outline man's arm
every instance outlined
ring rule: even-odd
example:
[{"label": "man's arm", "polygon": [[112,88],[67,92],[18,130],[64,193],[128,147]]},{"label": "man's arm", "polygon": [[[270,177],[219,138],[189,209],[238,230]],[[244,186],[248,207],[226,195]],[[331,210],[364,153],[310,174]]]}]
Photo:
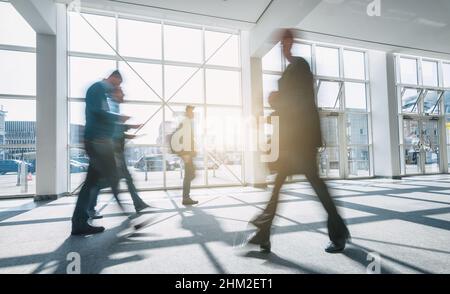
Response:
[{"label": "man's arm", "polygon": [[123,125],[126,130],[133,129],[138,129],[142,127],[144,125],[142,124],[125,124]]},{"label": "man's arm", "polygon": [[131,134],[125,133],[124,136],[125,139],[131,140],[136,138],[137,136],[133,134]]}]

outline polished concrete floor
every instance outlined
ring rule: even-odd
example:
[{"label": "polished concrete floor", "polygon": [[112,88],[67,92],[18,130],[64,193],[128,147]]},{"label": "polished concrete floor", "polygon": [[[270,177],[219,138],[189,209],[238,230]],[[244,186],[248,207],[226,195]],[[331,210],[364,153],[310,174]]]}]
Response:
[{"label": "polished concrete floor", "polygon": [[[279,212],[274,224],[271,254],[260,253],[256,247],[239,247],[240,241],[252,228],[247,225],[248,220],[262,210],[271,191],[247,187],[199,189],[192,191],[193,198],[200,200],[200,205],[189,209],[181,205],[180,191],[141,192],[142,198],[154,207],[135,218],[129,201],[125,206],[128,212],[123,214],[109,194],[102,195],[98,207],[105,218],[94,222],[107,228],[103,234],[85,237],[70,237],[70,220],[76,197],[67,197],[51,202],[34,204],[30,199],[0,200],[0,273],[66,273],[68,268],[73,269],[72,251],[80,256],[81,273],[366,273],[368,269],[381,269],[381,273],[450,273],[450,175],[439,175],[406,178],[398,181],[381,179],[328,182],[332,194],[352,233],[352,242],[342,254],[329,255],[322,250],[328,242],[324,212],[318,200],[308,183],[297,183],[286,185],[283,190]],[[133,225],[145,221],[147,225],[137,231],[133,229]],[[127,194],[122,194],[124,200],[130,199]]]}]

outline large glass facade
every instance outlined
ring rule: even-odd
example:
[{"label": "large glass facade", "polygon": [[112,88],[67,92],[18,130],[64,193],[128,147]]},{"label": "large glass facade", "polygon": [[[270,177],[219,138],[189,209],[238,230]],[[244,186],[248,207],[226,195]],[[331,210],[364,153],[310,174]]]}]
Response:
[{"label": "large glass facade", "polygon": [[[236,31],[111,14],[86,11],[82,14],[68,11],[68,90],[70,191],[76,190],[84,179],[88,160],[84,150],[82,137],[84,129],[84,95],[91,84],[104,78],[115,69],[119,69],[124,77],[123,87],[126,97],[120,111],[132,117],[132,123],[144,123],[136,138],[127,142],[127,162],[139,188],[144,189],[176,188],[182,185],[182,164],[178,158],[168,152],[166,138],[181,120],[187,105],[195,105],[195,130],[198,153],[196,163],[198,170],[194,186],[242,184],[244,160],[242,146],[242,102],[240,48],[240,33]],[[315,80],[316,103],[319,108],[325,145],[320,150],[317,161],[321,176],[327,178],[343,178],[373,176],[372,157],[370,80],[368,74],[367,52],[359,49],[306,41],[296,40],[293,49],[294,55],[303,57],[310,64]],[[35,194],[36,148],[36,39],[34,31],[9,3],[0,1],[0,65],[0,162],[0,195]],[[450,130],[450,61],[402,55],[396,55],[401,170],[403,175],[446,172],[450,166]],[[265,113],[270,112],[268,97],[271,91],[277,90],[279,79],[289,63],[283,56],[281,47],[278,43],[263,59],[263,96]]]},{"label": "large glass facade", "polygon": [[[413,56],[396,55],[396,79],[398,102],[401,169],[402,175],[410,175],[432,173],[439,173],[448,171],[448,157],[450,148],[449,137],[450,95],[450,74],[448,62]],[[447,140],[443,139],[447,135]]]},{"label": "large glass facade", "polygon": [[0,2],[0,114],[0,196],[9,195],[34,194],[36,181],[36,91],[36,36],[34,31],[9,2]]},{"label": "large glass facade", "polygon": [[182,187],[183,172],[180,159],[169,153],[166,144],[167,135],[172,132],[182,118],[187,105],[195,105],[195,137],[198,153],[195,163],[198,168],[193,186],[241,184],[243,163],[240,127],[231,128],[242,121],[242,107],[239,32],[145,19],[130,19],[121,15],[99,15],[69,12],[69,86],[68,97],[70,121],[70,137],[69,141],[71,169],[70,183],[72,191],[77,189],[84,179],[86,171],[81,168],[87,160],[82,143],[82,135],[84,127],[84,96],[89,85],[104,78],[117,67],[125,78],[122,87],[125,93],[125,102],[121,107],[121,113],[132,116],[133,122],[146,124],[136,133],[138,137],[127,142],[126,155],[128,164],[137,185],[140,189],[175,187]]},{"label": "large glass facade", "polygon": [[[370,131],[370,109],[369,82],[366,52],[361,50],[302,41],[296,41],[293,47],[293,55],[302,57],[308,62],[315,77],[316,93],[316,103],[320,110],[322,133],[325,146],[319,150],[318,163],[321,176],[327,178],[340,178],[365,177],[373,175],[371,164],[372,145]],[[281,45],[277,44],[263,59],[263,96],[266,112],[271,112],[267,100],[270,92],[278,89],[278,80],[281,76],[283,70],[288,66],[288,62],[282,56]]]}]

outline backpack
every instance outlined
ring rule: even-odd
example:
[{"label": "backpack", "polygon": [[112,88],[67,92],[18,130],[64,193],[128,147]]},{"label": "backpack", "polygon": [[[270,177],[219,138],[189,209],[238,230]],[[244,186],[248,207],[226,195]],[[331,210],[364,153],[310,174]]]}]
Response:
[{"label": "backpack", "polygon": [[170,133],[166,135],[166,144],[168,147],[168,151],[171,155],[172,154],[180,155],[181,152],[177,151],[175,151],[172,145],[172,138],[176,132],[177,132],[181,129],[182,125],[182,123],[179,123],[175,130]]},{"label": "backpack", "polygon": [[[179,123],[176,129],[172,132],[166,136],[166,143],[168,147],[168,151],[170,154],[174,154],[179,156],[190,155],[195,157],[197,153],[195,152],[197,151],[187,151],[183,150],[179,151],[176,151],[172,145],[172,139],[175,133],[177,133],[183,126],[183,122]],[[179,143],[182,144],[183,144],[183,138],[182,136]],[[195,144],[194,142],[191,143]]]}]

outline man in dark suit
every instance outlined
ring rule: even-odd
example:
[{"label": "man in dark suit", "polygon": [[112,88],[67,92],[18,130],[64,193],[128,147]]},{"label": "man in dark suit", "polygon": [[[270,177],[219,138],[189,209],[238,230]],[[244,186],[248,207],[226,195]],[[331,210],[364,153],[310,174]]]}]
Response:
[{"label": "man in dark suit", "polygon": [[[143,201],[138,194],[132,177],[127,166],[125,156],[125,139],[133,139],[137,136],[125,132],[131,129],[137,129],[143,126],[139,124],[116,124],[113,136],[114,151],[115,155],[118,178],[120,179],[124,178],[126,182],[133,204],[137,213],[138,213],[145,209],[151,207]],[[108,99],[108,105],[112,113],[120,114],[120,106],[124,101],[125,95],[121,87],[116,87]],[[102,179],[101,184],[91,191],[91,203],[88,211],[91,219],[98,219],[103,217],[98,214],[95,208],[97,204],[98,196],[100,190],[108,187],[106,180]]]},{"label": "man in dark suit", "polygon": [[292,56],[291,51],[294,37],[291,31],[285,30],[282,37],[283,53],[289,64],[278,83],[279,91],[272,93],[269,99],[271,105],[279,119],[279,159],[270,165],[277,173],[271,199],[263,213],[250,222],[260,230],[249,239],[249,243],[258,244],[263,251],[270,251],[270,228],[277,209],[280,190],[288,176],[298,174],[304,174],[312,186],[328,214],[328,231],[331,242],[325,250],[330,253],[342,252],[349,237],[349,232],[343,220],[340,216],[324,182],[318,175],[317,160],[317,148],[322,147],[322,139],[319,113],[315,103],[313,75],[308,64],[304,58]]},{"label": "man in dark suit", "polygon": [[88,210],[91,199],[92,192],[97,186],[101,178],[105,178],[120,206],[119,197],[118,182],[119,182],[114,154],[113,136],[116,124],[125,122],[130,117],[112,113],[110,110],[107,102],[107,98],[122,82],[122,76],[118,71],[114,71],[109,77],[92,85],[87,91],[85,102],[86,104],[86,123],[84,135],[84,140],[86,152],[90,159],[87,175],[83,186],[80,191],[72,219],[72,235],[84,235],[100,233],[104,231],[104,227],[96,227],[88,224],[89,215]]}]

